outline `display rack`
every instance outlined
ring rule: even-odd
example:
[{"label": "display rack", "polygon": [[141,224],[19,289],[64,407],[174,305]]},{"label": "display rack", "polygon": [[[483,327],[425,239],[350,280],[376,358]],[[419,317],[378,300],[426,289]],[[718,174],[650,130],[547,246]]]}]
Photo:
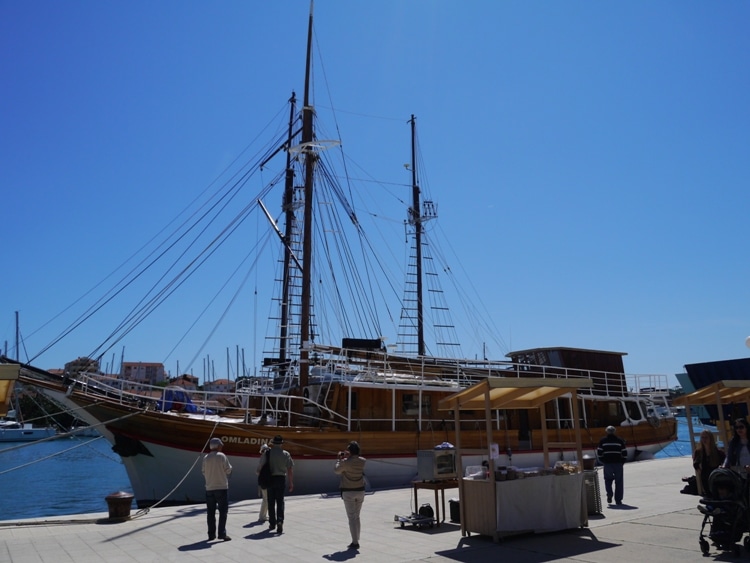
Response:
[{"label": "display rack", "polygon": [[602,513],[602,507],[598,471],[594,469],[595,470],[584,470],[584,483],[587,502],[587,511],[589,515]]}]

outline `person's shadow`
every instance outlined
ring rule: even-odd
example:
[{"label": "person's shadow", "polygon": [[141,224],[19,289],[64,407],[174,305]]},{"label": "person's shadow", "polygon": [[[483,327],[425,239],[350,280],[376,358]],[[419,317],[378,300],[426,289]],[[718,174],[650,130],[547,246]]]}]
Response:
[{"label": "person's shadow", "polygon": [[357,549],[350,548],[346,550],[323,555],[323,558],[330,561],[346,561],[355,558],[359,552]]},{"label": "person's shadow", "polygon": [[608,504],[607,508],[611,509],[622,510],[631,510],[638,509],[638,507],[623,503],[621,504]]},{"label": "person's shadow", "polygon": [[[245,536],[246,539],[250,539],[254,540],[263,539],[271,537],[276,537],[277,535],[276,531],[269,529],[265,528],[254,532]],[[245,527],[251,527],[246,525]]]},{"label": "person's shadow", "polygon": [[195,551],[207,549],[211,549],[211,544],[208,539],[205,539],[200,541],[185,545],[179,546],[178,549],[180,551]]}]

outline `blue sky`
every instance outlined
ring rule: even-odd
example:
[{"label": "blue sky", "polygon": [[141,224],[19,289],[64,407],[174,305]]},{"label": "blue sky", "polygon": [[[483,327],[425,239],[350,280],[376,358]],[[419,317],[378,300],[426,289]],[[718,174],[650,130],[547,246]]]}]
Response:
[{"label": "blue sky", "polygon": [[[690,363],[748,356],[744,340],[750,333],[748,235],[750,160],[750,3],[739,1],[582,2],[410,1],[353,2],[319,0],[315,6],[317,108],[337,108],[334,131],[361,166],[390,186],[405,181],[403,163],[408,162],[408,117],[415,113],[426,174],[422,188],[439,205],[439,223],[457,257],[452,267],[466,273],[497,333],[487,338],[489,356],[501,359],[507,351],[552,345],[623,351],[628,373],[674,374]],[[0,229],[5,270],[0,283],[0,339],[15,346],[15,312],[19,310],[25,357],[35,357],[59,332],[62,320],[87,292],[170,221],[244,149],[302,83],[308,1],[20,2],[0,0],[0,133],[0,174],[4,214]],[[189,362],[190,351],[168,353],[175,345],[175,316],[122,341],[129,361]],[[100,318],[34,360],[49,369],[88,352],[91,343],[118,321],[114,314]],[[204,349],[223,366],[226,347],[258,351],[259,306]],[[200,296],[181,294],[175,311]],[[482,351],[475,344],[464,351],[472,357]]]}]

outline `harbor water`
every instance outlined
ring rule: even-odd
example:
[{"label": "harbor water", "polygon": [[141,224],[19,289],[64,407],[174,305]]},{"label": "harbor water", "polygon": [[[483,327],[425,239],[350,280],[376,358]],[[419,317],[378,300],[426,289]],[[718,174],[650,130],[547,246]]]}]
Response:
[{"label": "harbor water", "polygon": [[[112,452],[110,444],[102,438],[65,438],[39,443],[0,443],[0,484],[4,493],[0,496],[0,520],[9,520],[33,518],[47,518],[56,516],[95,513],[107,513],[108,509],[105,497],[114,492],[122,491],[133,493],[127,475],[118,455]],[[656,458],[689,456],[691,452],[688,429],[684,419],[678,419],[678,440],[657,454]],[[690,473],[692,465],[686,460],[685,475]]]},{"label": "harbor water", "polygon": [[111,451],[111,445],[101,437],[87,438],[63,438],[36,443],[0,443],[0,520],[10,520],[90,513],[108,513],[105,497],[114,492],[123,491],[133,493],[128,477],[118,455]]}]

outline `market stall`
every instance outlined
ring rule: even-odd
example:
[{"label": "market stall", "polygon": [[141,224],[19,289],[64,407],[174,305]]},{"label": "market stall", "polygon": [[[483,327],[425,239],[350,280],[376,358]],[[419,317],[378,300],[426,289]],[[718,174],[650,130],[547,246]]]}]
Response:
[{"label": "market stall", "polygon": [[691,406],[698,406],[715,405],[717,409],[719,418],[716,424],[720,439],[723,444],[729,444],[723,406],[738,403],[746,403],[750,413],[750,380],[720,380],[686,395],[676,398],[673,402],[673,406],[684,406],[686,419],[693,451],[695,450],[696,442],[693,426],[693,418],[691,412]]},{"label": "market stall", "polygon": [[[452,411],[455,418],[457,458],[462,535],[476,533],[492,536],[495,541],[504,535],[525,532],[547,532],[584,526],[588,523],[586,495],[582,470],[582,449],[578,403],[578,389],[592,387],[591,379],[502,378],[493,376],[440,401],[439,410]],[[541,420],[547,420],[545,407],[549,402],[564,397],[570,399],[574,424],[575,442],[555,442],[550,440],[546,423],[541,425],[544,467],[523,470],[510,467],[496,467],[494,461],[498,451],[492,436],[493,420],[492,413],[499,409],[538,409]],[[461,449],[460,411],[484,410],[487,432],[487,450]],[[580,464],[557,462],[555,468],[550,467],[550,450],[575,450]],[[462,455],[486,455],[487,466],[464,472]]]}]

